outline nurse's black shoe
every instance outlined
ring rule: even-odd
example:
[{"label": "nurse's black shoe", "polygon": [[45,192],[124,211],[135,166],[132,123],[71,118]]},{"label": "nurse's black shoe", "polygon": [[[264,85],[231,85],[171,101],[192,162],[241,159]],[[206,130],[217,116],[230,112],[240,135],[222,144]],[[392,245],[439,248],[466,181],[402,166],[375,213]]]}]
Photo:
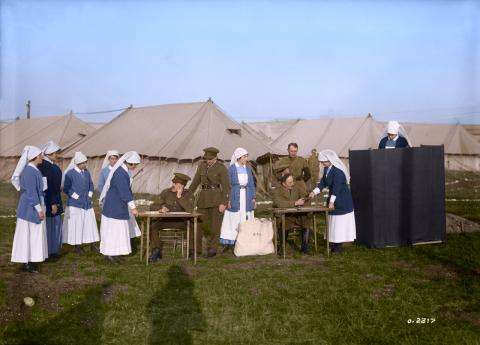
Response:
[{"label": "nurse's black shoe", "polygon": [[90,251],[93,252],[97,253],[99,252],[99,248],[97,244],[95,243],[91,243],[90,246]]},{"label": "nurse's black shoe", "polygon": [[29,268],[29,263],[24,263],[22,266],[22,271],[25,272],[29,272],[30,266]]},{"label": "nurse's black shoe", "polygon": [[38,273],[38,267],[36,263],[29,263],[28,266],[28,272],[31,273]]},{"label": "nurse's black shoe", "polygon": [[79,245],[75,245],[74,248],[74,252],[79,255],[83,255],[84,251],[83,250]]},{"label": "nurse's black shoe", "polygon": [[113,256],[105,256],[105,260],[109,263],[112,264],[116,264],[117,262]]},{"label": "nurse's black shoe", "polygon": [[208,250],[206,254],[206,258],[211,258],[215,257],[217,253],[216,251],[217,250],[212,248]]},{"label": "nurse's black shoe", "polygon": [[152,263],[158,261],[162,258],[162,254],[159,248],[155,248],[149,258],[149,262]]}]

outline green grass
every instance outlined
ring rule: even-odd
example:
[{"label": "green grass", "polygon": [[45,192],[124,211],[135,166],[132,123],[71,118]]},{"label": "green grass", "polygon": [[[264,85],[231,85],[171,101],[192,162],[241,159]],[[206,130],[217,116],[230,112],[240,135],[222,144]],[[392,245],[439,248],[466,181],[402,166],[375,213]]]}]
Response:
[{"label": "green grass", "polygon": [[[285,261],[272,256],[240,258],[225,255],[212,260],[200,259],[196,267],[189,262],[167,258],[162,262],[146,267],[136,254],[128,257],[122,265],[112,266],[104,262],[100,255],[86,251],[85,255],[77,256],[65,245],[60,261],[42,264],[40,275],[30,275],[20,272],[18,266],[9,262],[15,222],[14,218],[0,218],[0,344],[280,344],[480,344],[480,233],[449,235],[445,244],[375,250],[356,246],[348,246],[344,254],[327,258],[321,252],[314,256],[291,256]],[[24,296],[32,296],[37,303],[31,309],[21,305]],[[416,323],[417,318],[434,318],[434,323]],[[476,217],[467,201],[465,214]],[[0,185],[0,197],[9,189]],[[326,244],[320,240],[321,249]]]}]

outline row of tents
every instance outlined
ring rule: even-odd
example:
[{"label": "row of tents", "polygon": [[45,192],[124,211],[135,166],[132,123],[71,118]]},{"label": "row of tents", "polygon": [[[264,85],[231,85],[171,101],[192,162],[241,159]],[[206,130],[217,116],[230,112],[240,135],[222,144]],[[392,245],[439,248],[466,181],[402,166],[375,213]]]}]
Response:
[{"label": "row of tents", "polygon": [[[96,181],[106,150],[116,149],[122,152],[135,150],[143,156],[143,162],[135,178],[133,188],[135,192],[158,194],[161,190],[169,185],[172,174],[176,171],[193,176],[204,147],[213,146],[220,148],[219,159],[229,161],[234,149],[240,146],[247,149],[251,160],[256,166],[257,178],[266,185],[272,174],[272,165],[279,156],[285,154],[288,143],[295,142],[299,144],[299,153],[304,156],[310,156],[312,149],[320,150],[328,148],[335,150],[343,159],[348,160],[349,150],[376,148],[386,125],[370,116],[351,118],[330,118],[244,123],[237,123],[210,99],[204,102],[185,103],[143,107],[130,107],[106,124],[98,128],[79,119],[73,114],[17,120],[0,126],[0,176],[4,181],[9,179],[23,148],[26,144],[40,146],[52,139],[62,147],[63,165],[67,165],[75,151],[81,151],[89,157],[89,169]],[[444,145],[447,169],[480,171],[480,142],[461,125],[403,123],[414,146],[425,145]]]}]

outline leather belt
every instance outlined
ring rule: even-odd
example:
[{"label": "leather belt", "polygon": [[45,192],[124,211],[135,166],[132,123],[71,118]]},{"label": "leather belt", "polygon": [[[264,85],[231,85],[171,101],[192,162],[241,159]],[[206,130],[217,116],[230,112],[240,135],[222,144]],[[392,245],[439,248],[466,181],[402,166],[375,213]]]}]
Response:
[{"label": "leather belt", "polygon": [[218,189],[220,188],[220,184],[216,185],[213,185],[203,184],[201,187],[202,190],[211,190]]}]

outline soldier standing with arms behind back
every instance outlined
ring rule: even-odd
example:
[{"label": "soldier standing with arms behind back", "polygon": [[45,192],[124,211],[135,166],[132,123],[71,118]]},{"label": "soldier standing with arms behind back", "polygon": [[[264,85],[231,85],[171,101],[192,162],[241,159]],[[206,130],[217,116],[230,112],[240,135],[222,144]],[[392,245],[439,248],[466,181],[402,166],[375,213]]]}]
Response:
[{"label": "soldier standing with arms behind back", "polygon": [[216,255],[218,246],[223,213],[227,207],[230,193],[230,185],[227,168],[217,160],[218,148],[210,147],[204,149],[203,161],[199,165],[195,175],[190,186],[189,191],[192,195],[200,186],[200,190],[197,202],[197,211],[203,215],[201,218],[202,224],[199,228],[199,232],[197,235],[197,249],[201,249],[202,236],[205,236],[207,240],[207,257],[213,257]]}]

